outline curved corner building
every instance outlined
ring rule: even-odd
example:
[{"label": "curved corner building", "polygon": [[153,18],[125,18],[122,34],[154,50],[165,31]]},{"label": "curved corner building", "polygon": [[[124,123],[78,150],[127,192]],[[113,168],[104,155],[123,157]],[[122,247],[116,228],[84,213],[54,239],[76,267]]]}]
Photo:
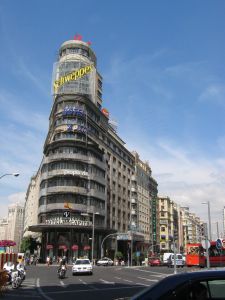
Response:
[{"label": "curved corner building", "polygon": [[[102,108],[102,78],[96,70],[96,57],[89,44],[79,40],[71,40],[62,44],[59,50],[58,61],[54,64],[52,85],[53,103],[49,121],[49,130],[44,147],[44,156],[37,174],[37,178],[33,192],[28,192],[27,202],[32,201],[32,195],[38,195],[38,223],[27,222],[29,230],[42,233],[42,242],[41,255],[43,260],[48,255],[54,257],[65,255],[70,259],[74,257],[85,256],[97,258],[104,254],[113,257],[117,249],[127,255],[128,243],[132,240],[134,251],[139,251],[143,236],[136,233],[128,233],[131,228],[138,228],[138,217],[137,200],[132,193],[135,188],[132,177],[135,173],[135,157],[125,146],[123,140],[117,135],[115,126],[109,119],[109,114],[107,110]],[[117,239],[104,239],[107,235],[115,232],[120,233]]]},{"label": "curved corner building", "polygon": [[42,253],[45,255],[75,257],[89,255],[92,247],[92,231],[94,226],[94,245],[94,256],[96,257],[97,246],[106,232],[106,168],[104,152],[95,141],[99,135],[99,123],[102,118],[106,123],[106,118],[101,111],[101,88],[102,84],[101,77],[96,71],[96,56],[87,43],[79,40],[71,40],[62,44],[59,51],[58,61],[54,65],[52,86],[53,90],[53,104],[50,116],[49,130],[44,147],[44,158],[41,165],[38,219],[38,227],[42,234]]}]

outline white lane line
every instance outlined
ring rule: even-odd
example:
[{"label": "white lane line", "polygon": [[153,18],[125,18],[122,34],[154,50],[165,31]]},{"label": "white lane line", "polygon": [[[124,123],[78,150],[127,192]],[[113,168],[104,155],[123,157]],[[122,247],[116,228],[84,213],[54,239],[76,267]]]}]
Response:
[{"label": "white lane line", "polygon": [[136,285],[148,286],[149,288],[149,285],[147,284],[140,283],[136,283]]},{"label": "white lane line", "polygon": [[110,282],[102,279],[98,279],[101,281],[106,284],[115,284],[115,282]]},{"label": "white lane line", "polygon": [[118,277],[114,276],[114,278],[121,280],[121,277]]},{"label": "white lane line", "polygon": [[97,288],[96,288],[90,284],[89,284],[81,279],[79,279],[80,282],[85,285],[89,285],[87,286],[92,289],[97,290]]},{"label": "white lane line", "polygon": [[125,279],[122,280],[128,282],[132,283],[133,281]]},{"label": "white lane line", "polygon": [[66,288],[67,286],[68,285],[64,285],[66,284],[61,280],[60,279],[60,283],[63,288]]},{"label": "white lane line", "polygon": [[[166,277],[172,274],[168,274],[157,272],[145,270],[137,269],[135,270],[142,272],[151,273],[155,276],[158,274],[158,275],[162,275]],[[156,275],[154,275],[155,273]]]},{"label": "white lane line", "polygon": [[156,279],[150,279],[141,277],[137,277],[137,278],[142,279],[148,281],[154,282],[158,282],[160,280]]},{"label": "white lane line", "polygon": [[87,285],[87,282],[86,282],[81,279],[79,279],[79,281],[86,285]]},{"label": "white lane line", "polygon": [[41,288],[40,285],[40,279],[38,278],[37,277],[36,286],[39,293],[44,299],[49,300],[55,300],[53,298],[49,297],[46,295],[45,294]]}]

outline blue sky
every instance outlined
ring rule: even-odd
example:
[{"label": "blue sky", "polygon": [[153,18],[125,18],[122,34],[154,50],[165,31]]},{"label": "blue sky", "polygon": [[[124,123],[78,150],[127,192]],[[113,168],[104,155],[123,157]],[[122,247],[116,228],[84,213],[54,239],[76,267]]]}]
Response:
[{"label": "blue sky", "polygon": [[103,104],[110,112],[110,116],[118,122],[118,132],[129,150],[137,150],[143,160],[148,160],[152,168],[153,176],[159,183],[159,195],[168,196],[181,205],[188,205],[191,211],[207,221],[207,207],[200,203],[210,200],[214,231],[218,220],[222,231],[222,209],[225,204],[225,129],[224,121],[225,109],[225,35],[225,2],[204,0],[196,1],[134,1],[122,0],[107,1],[95,0],[77,1],[42,0],[36,1],[22,0],[18,1],[2,0],[0,4],[0,66],[1,70],[0,91],[0,106],[1,110],[0,127],[0,173],[20,172],[20,177],[6,176],[0,181],[0,217],[6,215],[8,203],[23,200],[31,177],[38,169],[42,156],[43,146],[48,129],[48,119],[52,105],[51,88],[52,65],[56,60],[58,47],[65,41],[71,39],[77,32],[83,36],[83,41],[92,41],[92,47],[98,58],[98,70],[103,76]]}]

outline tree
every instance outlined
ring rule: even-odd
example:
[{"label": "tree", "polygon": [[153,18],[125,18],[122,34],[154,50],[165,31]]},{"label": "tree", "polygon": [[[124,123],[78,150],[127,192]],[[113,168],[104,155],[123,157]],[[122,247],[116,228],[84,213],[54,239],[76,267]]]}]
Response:
[{"label": "tree", "polygon": [[119,260],[123,258],[123,256],[122,252],[118,251],[115,253],[115,258]]},{"label": "tree", "polygon": [[29,249],[29,251],[32,255],[37,248],[37,244],[38,245],[40,244],[33,238],[31,237],[33,236],[29,236],[24,238],[23,237],[20,248],[21,252],[27,252]]}]

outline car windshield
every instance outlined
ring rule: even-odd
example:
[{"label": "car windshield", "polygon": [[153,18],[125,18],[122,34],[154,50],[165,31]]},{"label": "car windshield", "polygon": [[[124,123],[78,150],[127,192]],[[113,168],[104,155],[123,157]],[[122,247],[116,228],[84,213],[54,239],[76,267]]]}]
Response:
[{"label": "car windshield", "polygon": [[88,260],[77,260],[75,263],[75,265],[88,264],[90,264],[90,261]]},{"label": "car windshield", "polygon": [[8,262],[5,264],[9,267],[13,266],[14,265],[13,262]]}]

